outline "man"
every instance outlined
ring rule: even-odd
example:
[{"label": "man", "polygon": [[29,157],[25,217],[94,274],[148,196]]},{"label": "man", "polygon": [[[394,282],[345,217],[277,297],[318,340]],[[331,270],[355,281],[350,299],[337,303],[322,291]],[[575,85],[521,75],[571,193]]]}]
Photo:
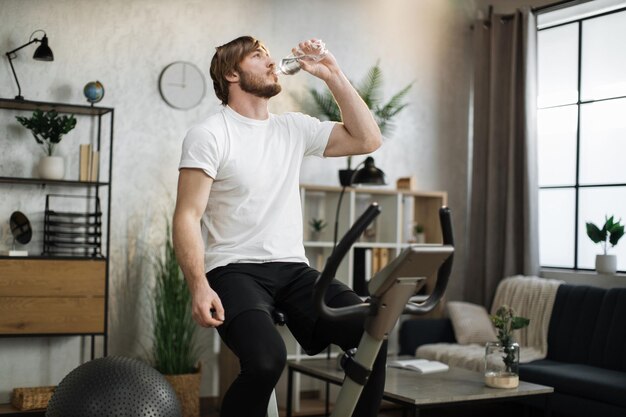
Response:
[{"label": "man", "polygon": [[[221,409],[221,417],[264,417],[271,393],[285,366],[286,354],[284,343],[271,318],[271,313],[276,306],[286,313],[290,330],[308,354],[317,354],[332,342],[345,349],[357,347],[364,325],[360,321],[338,324],[318,319],[312,300],[312,290],[318,272],[308,266],[302,242],[303,227],[299,191],[299,172],[303,156],[334,157],[370,153],[381,145],[381,133],[368,108],[342,72],[331,52],[318,62],[301,61],[302,69],[325,82],[333,94],[342,112],[343,123],[323,122],[299,113],[269,114],[268,100],[281,91],[273,61],[264,45],[252,37],[244,36],[218,47],[212,59],[210,71],[217,97],[222,101],[223,109],[190,129],[184,141],[179,171],[178,192],[173,222],[173,236],[176,254],[191,291],[193,317],[201,326],[217,328],[221,338],[240,360],[241,372],[225,395]],[[384,387],[386,346],[381,352],[354,415],[359,416],[376,416]],[[335,307],[360,303],[361,299],[348,287],[336,280],[329,289],[326,298],[328,304]],[[315,52],[315,40],[301,42],[298,47],[306,54]]]}]

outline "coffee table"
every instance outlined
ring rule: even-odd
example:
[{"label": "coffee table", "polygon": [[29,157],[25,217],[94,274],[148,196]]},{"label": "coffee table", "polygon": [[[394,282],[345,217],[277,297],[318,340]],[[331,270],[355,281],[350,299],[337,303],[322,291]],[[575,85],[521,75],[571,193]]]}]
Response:
[{"label": "coffee table", "polygon": [[[521,381],[518,387],[514,389],[500,389],[490,388],[484,385],[483,374],[459,368],[450,368],[449,371],[429,374],[419,374],[414,371],[388,367],[386,373],[386,380],[383,400],[402,405],[405,409],[405,413],[417,417],[421,409],[456,405],[481,403],[521,399],[529,397],[542,398],[544,402],[544,414],[550,416],[550,397],[554,390],[550,387]],[[292,417],[293,387],[293,373],[297,372],[332,384],[341,385],[344,378],[344,372],[337,369],[337,361],[333,359],[303,359],[301,360],[288,360],[287,417]]]}]

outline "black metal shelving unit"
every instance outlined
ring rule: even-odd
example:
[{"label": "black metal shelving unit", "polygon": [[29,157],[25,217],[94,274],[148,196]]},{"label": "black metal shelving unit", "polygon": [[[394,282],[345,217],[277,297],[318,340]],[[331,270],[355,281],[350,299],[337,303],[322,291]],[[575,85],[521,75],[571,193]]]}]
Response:
[{"label": "black metal shelving unit", "polygon": [[[27,256],[23,258],[11,257],[12,260],[24,259],[31,260],[86,260],[93,259],[105,262],[104,317],[104,331],[100,333],[83,333],[70,335],[91,336],[91,357],[95,356],[95,336],[103,336],[103,352],[106,357],[108,350],[108,313],[110,236],[111,222],[112,174],[113,170],[114,108],[88,105],[8,99],[0,98],[0,109],[20,111],[31,111],[38,110],[47,111],[54,110],[62,114],[71,114],[78,116],[95,118],[97,122],[95,145],[94,149],[100,152],[104,141],[108,139],[108,166],[100,166],[103,180],[93,181],[63,180],[46,180],[42,179],[5,176],[0,176],[0,184],[15,185],[22,187],[39,187],[57,192],[68,188],[83,189],[98,202],[95,206],[95,212],[86,214],[86,219],[93,215],[100,223],[100,235],[97,241],[90,239],[85,240],[90,248],[98,250],[86,251],[84,256],[68,255],[44,250],[43,254]],[[68,333],[29,334],[15,335],[0,334],[0,337],[43,336],[68,336]],[[104,217],[99,204],[100,197],[106,196],[106,214]],[[108,117],[109,133],[108,138],[102,138],[102,131]],[[0,259],[10,259],[6,256],[0,256]],[[102,172],[105,167],[109,170]],[[63,212],[59,214],[73,214]],[[104,247],[100,246],[105,241]]]}]

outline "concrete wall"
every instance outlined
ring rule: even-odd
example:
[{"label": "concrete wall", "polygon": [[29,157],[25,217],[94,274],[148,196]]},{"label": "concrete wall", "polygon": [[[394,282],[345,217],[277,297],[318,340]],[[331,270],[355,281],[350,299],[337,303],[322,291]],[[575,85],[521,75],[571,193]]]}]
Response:
[{"label": "concrete wall", "polygon": [[[116,108],[111,237],[110,353],[140,357],[149,347],[149,319],[145,306],[152,275],[149,258],[164,239],[164,219],[172,213],[181,141],[188,126],[220,107],[210,88],[201,105],[185,112],[168,107],[159,96],[157,81],[161,70],[172,61],[187,60],[206,70],[215,47],[245,33],[263,39],[275,58],[288,53],[299,40],[314,36],[323,39],[339,61],[348,77],[357,82],[378,59],[384,75],[384,95],[386,99],[410,82],[414,82],[407,109],[398,116],[396,130],[374,156],[393,186],[397,177],[415,175],[419,190],[446,190],[455,215],[455,226],[459,244],[449,298],[459,299],[464,285],[460,268],[463,264],[467,186],[467,141],[471,67],[471,21],[475,13],[475,2],[462,0],[313,0],[309,1],[207,0],[111,0],[105,1],[59,0],[48,2],[33,0],[3,0],[0,6],[0,50],[4,53],[26,42],[34,29],[46,30],[56,61],[48,63],[31,60],[35,45],[20,51],[14,62],[26,99],[43,101],[85,103],[81,88],[89,81],[100,80],[107,90],[101,105]],[[12,387],[55,384],[90,353],[78,338],[21,338],[0,340],[0,403],[7,402]],[[40,155],[36,144],[14,120],[15,112],[0,112],[0,176],[30,176]],[[0,250],[11,245],[7,225],[10,212],[21,209],[33,220],[36,238],[28,249],[35,253],[41,249],[42,197],[46,190],[3,185],[0,191]],[[322,85],[303,73],[283,79],[283,93],[271,101],[271,111],[306,110],[308,98],[307,87]],[[305,161],[300,181],[337,186],[336,170],[345,167],[345,158]],[[94,126],[80,119],[81,125],[61,142],[57,150],[66,157],[70,174],[77,171],[77,144],[90,136]],[[7,59],[0,63],[0,97],[12,98],[17,92]],[[211,370],[216,360],[212,349],[215,333],[206,329],[201,336],[208,348],[203,358],[205,370]],[[202,395],[214,395],[217,387],[210,371],[204,373]]]}]

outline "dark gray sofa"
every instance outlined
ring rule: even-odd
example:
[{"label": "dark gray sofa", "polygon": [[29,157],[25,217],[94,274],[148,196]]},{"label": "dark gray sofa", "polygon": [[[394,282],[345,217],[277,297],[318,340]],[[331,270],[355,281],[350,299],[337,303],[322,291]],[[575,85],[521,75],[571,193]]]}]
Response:
[{"label": "dark gray sofa", "polygon": [[[587,286],[578,286],[563,284],[558,288],[548,331],[548,353],[545,359],[520,365],[520,378],[526,381],[554,387],[555,391],[551,403],[553,411],[558,415],[588,417],[626,417],[626,288],[605,289]],[[414,355],[417,347],[429,343],[456,343],[454,332],[449,319],[418,319],[403,321],[399,333],[400,355]]]}]

